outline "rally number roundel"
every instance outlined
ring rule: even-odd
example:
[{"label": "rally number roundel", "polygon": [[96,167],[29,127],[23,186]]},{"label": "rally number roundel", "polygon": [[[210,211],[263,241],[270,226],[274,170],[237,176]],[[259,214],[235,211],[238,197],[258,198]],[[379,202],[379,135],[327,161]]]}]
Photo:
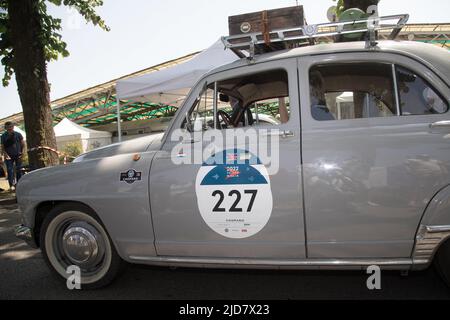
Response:
[{"label": "rally number roundel", "polygon": [[254,235],[263,229],[269,220],[272,210],[272,195],[269,177],[267,170],[257,157],[245,150],[226,150],[211,157],[200,167],[196,179],[196,193],[199,211],[206,224],[213,230],[223,236],[230,238],[246,238]]}]

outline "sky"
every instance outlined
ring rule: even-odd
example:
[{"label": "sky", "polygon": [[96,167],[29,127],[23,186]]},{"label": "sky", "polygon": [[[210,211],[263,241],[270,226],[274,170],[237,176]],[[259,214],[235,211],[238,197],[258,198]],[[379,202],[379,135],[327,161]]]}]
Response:
[{"label": "sky", "polygon": [[[326,12],[329,7],[336,3],[331,0],[163,0],[104,0],[104,5],[97,10],[112,31],[106,32],[85,22],[72,8],[49,6],[49,12],[63,20],[62,38],[67,42],[70,56],[48,64],[48,77],[51,88],[51,99],[54,100],[139,70],[207,48],[223,35],[228,35],[228,16],[257,11],[285,7],[300,4],[304,6],[305,16],[309,24],[322,23],[327,22]],[[450,0],[381,0],[379,7],[379,15],[410,13],[410,23],[450,23]],[[0,118],[22,111],[14,78],[8,88],[0,87]],[[4,71],[0,71],[1,78]]]}]

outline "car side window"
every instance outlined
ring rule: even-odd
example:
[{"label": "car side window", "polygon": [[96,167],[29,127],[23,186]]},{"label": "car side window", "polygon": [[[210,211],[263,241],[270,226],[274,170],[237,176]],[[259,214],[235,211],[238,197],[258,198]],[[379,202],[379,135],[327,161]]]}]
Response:
[{"label": "car side window", "polygon": [[224,80],[217,82],[217,88],[219,99],[217,118],[219,129],[227,129],[259,125],[264,126],[272,126],[281,124],[289,121],[290,113],[288,82],[288,73],[284,70],[276,69]]},{"label": "car side window", "polygon": [[319,121],[340,120],[354,119],[374,117],[388,117],[397,115],[393,81],[392,74],[392,67],[390,64],[376,63],[353,63],[351,64],[333,64],[317,65],[310,69],[309,77],[310,81],[311,115],[314,119]]},{"label": "car side window", "polygon": [[435,90],[422,78],[413,72],[403,67],[397,66],[396,71],[401,114],[405,116],[410,115],[420,115],[439,114],[446,113],[449,109],[448,103],[441,97],[439,93]]},{"label": "car side window", "polygon": [[[252,126],[275,126],[288,122],[290,117],[290,105],[288,85],[288,75],[286,71],[281,69],[276,69],[223,80],[206,85],[202,93],[193,105],[182,126],[190,131],[196,131],[207,130],[214,127],[215,122],[217,125],[217,129],[228,129]],[[217,109],[215,113],[214,102],[217,101]]]}]

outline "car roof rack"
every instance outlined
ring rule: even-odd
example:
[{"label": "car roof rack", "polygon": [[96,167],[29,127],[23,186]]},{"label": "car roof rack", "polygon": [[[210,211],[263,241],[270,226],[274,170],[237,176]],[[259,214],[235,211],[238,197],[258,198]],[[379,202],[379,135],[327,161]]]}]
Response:
[{"label": "car roof rack", "polygon": [[309,25],[302,26],[294,28],[273,30],[269,32],[269,42],[262,32],[249,33],[222,37],[222,41],[226,49],[232,50],[238,57],[243,58],[253,59],[255,55],[274,51],[303,46],[313,45],[320,39],[331,39],[338,43],[343,37],[350,37],[357,40],[366,40],[368,48],[377,46],[378,31],[392,30],[388,38],[392,40],[396,38],[409,19],[409,14],[401,14],[379,17],[370,17],[365,19]]}]

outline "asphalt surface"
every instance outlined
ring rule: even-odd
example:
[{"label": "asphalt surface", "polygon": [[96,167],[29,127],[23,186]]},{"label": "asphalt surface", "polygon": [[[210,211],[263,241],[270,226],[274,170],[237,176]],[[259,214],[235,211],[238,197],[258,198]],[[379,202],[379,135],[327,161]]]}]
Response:
[{"label": "asphalt surface", "polygon": [[443,284],[433,268],[423,272],[412,273],[407,277],[401,277],[399,272],[382,271],[381,290],[369,291],[366,286],[367,275],[361,271],[352,272],[342,271],[264,271],[245,270],[171,269],[167,268],[130,265],[118,280],[106,288],[93,291],[68,290],[63,282],[58,281],[50,272],[43,260],[40,251],[29,248],[25,243],[15,238],[13,234],[13,227],[20,223],[19,212],[15,204],[5,205],[0,204],[0,299],[170,299],[311,299],[450,299],[450,290]]}]

